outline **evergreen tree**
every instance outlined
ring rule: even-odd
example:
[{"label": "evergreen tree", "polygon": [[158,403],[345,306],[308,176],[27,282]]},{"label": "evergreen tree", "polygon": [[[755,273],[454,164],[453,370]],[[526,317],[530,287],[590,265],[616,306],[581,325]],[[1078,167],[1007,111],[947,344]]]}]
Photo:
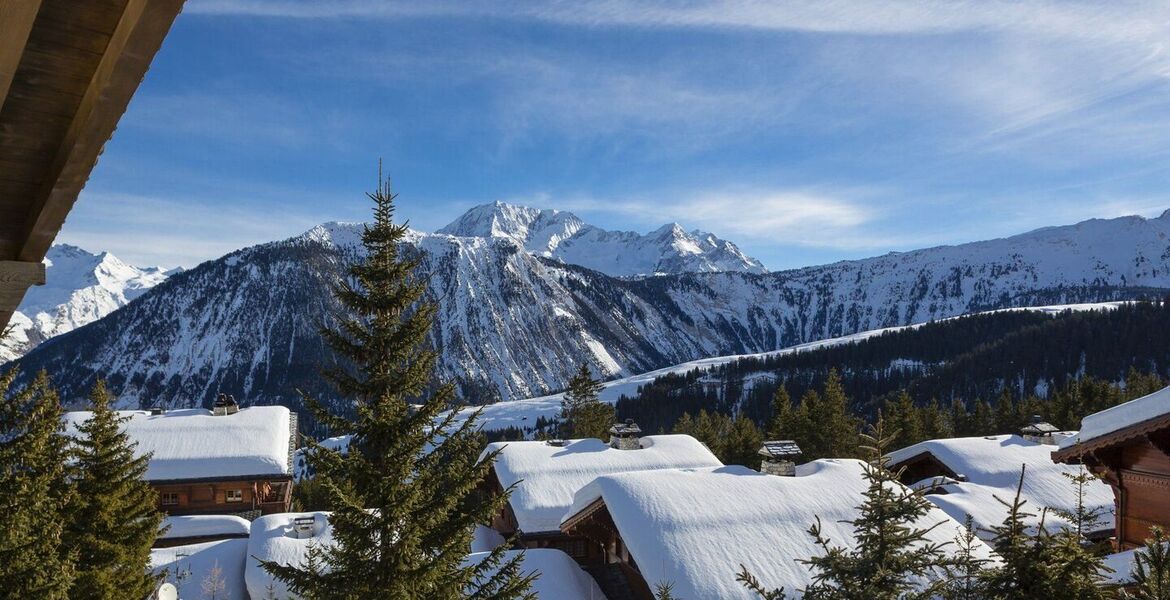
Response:
[{"label": "evergreen tree", "polygon": [[676,597],[673,592],[674,584],[673,582],[659,582],[655,585],[654,600],[682,600]]},{"label": "evergreen tree", "polygon": [[837,371],[832,368],[827,377],[823,392],[808,409],[808,417],[812,430],[809,434],[812,448],[804,453],[806,459],[853,457],[857,455],[857,448],[859,420],[851,409],[849,400],[845,394],[841,379]]},{"label": "evergreen tree", "polygon": [[1015,404],[1010,389],[1005,387],[1002,392],[1000,397],[995,406],[994,417],[995,431],[1001,434],[1015,433],[1019,430],[1020,426]]},{"label": "evergreen tree", "polygon": [[766,430],[767,437],[771,440],[792,439],[790,429],[792,429],[795,409],[785,383],[780,381],[773,395],[771,403],[772,411],[772,416],[768,423]]},{"label": "evergreen tree", "polygon": [[723,453],[720,457],[721,461],[727,464],[739,465],[758,470],[761,462],[759,451],[762,445],[762,435],[755,423],[740,414],[730,421],[723,446]]},{"label": "evergreen tree", "polygon": [[1042,519],[1035,538],[1029,536],[1025,520],[1036,515],[1025,510],[1026,501],[1021,499],[1021,495],[1027,466],[1022,466],[1014,498],[1011,502],[992,496],[1008,511],[1004,521],[990,530],[994,534],[993,547],[1001,560],[1001,564],[984,572],[983,581],[989,598],[1000,600],[1034,600],[1042,598],[1059,598],[1064,597],[1054,576],[1051,562],[1051,546],[1045,532]]},{"label": "evergreen tree", "polygon": [[33,598],[49,600],[66,600],[74,575],[73,562],[76,556],[63,545],[63,531],[72,492],[66,484],[67,441],[62,432],[61,410],[58,397],[43,371],[26,389],[9,393],[17,372],[0,373],[0,514],[4,514],[4,526],[0,528],[0,589],[8,598]]},{"label": "evergreen tree", "polygon": [[1170,539],[1159,526],[1153,526],[1150,531],[1151,538],[1147,539],[1145,548],[1135,554],[1132,574],[1133,588],[1132,592],[1123,592],[1122,597],[1128,600],[1170,600],[1170,543]]},{"label": "evergreen tree", "polygon": [[990,404],[983,400],[977,400],[974,406],[974,410],[969,419],[969,430],[966,435],[975,436],[992,435],[1000,432],[997,427],[995,418],[992,411]]},{"label": "evergreen tree", "polygon": [[313,563],[304,566],[262,562],[265,569],[298,596],[315,599],[368,597],[393,599],[516,598],[526,596],[533,576],[520,576],[520,553],[508,559],[502,545],[476,565],[464,562],[477,524],[488,522],[506,503],[510,490],[490,498],[476,493],[477,485],[486,478],[496,455],[490,454],[479,460],[478,412],[460,423],[457,412],[446,410],[454,404],[454,389],[450,384],[432,385],[437,358],[427,336],[438,309],[424,298],[425,282],[415,277],[419,259],[400,256],[399,247],[408,228],[393,222],[394,198],[388,182],[381,182],[376,192],[369,195],[374,202],[374,220],[361,234],[367,257],[349,268],[350,278],[335,285],[334,293],[350,314],[338,317],[339,326],[321,332],[342,361],[325,372],[341,396],[352,401],[357,415],[352,419],[332,414],[313,399],[306,399],[318,420],[334,431],[351,431],[353,438],[346,455],[309,441],[308,460],[335,511],[329,516],[335,544],[321,547]]},{"label": "evergreen tree", "polygon": [[[836,545],[824,536],[820,520],[809,529],[824,555],[801,561],[813,570],[813,582],[804,592],[804,598],[842,600],[892,600],[906,598],[930,598],[944,589],[946,570],[956,564],[944,552],[949,543],[936,543],[929,539],[930,532],[943,522],[922,527],[918,524],[934,506],[919,493],[898,484],[898,475],[885,467],[884,460],[890,439],[880,419],[870,434],[863,434],[864,450],[869,456],[863,475],[868,485],[856,519],[844,522],[853,526],[854,543],[847,546]],[[737,579],[763,598],[783,598],[781,590],[766,591],[743,565]],[[933,581],[924,589],[916,581]]]},{"label": "evergreen tree", "polygon": [[573,428],[573,438],[595,438],[606,441],[609,435],[609,431],[614,425],[616,418],[614,406],[608,403],[597,401],[593,401],[578,408]]},{"label": "evergreen tree", "polygon": [[891,441],[891,447],[895,449],[904,448],[925,440],[924,427],[920,411],[906,391],[902,390],[895,399],[887,401],[883,416],[891,431],[898,433]]},{"label": "evergreen tree", "polygon": [[[569,380],[569,384],[560,403],[560,420],[564,427],[563,437],[595,437],[581,435],[577,426],[578,413],[580,409],[596,403],[598,394],[601,393],[601,385],[599,381],[593,379],[593,375],[589,369],[589,364],[581,363],[573,377]],[[606,428],[610,427],[614,423],[607,423]]]},{"label": "evergreen tree", "polygon": [[66,546],[76,551],[76,575],[70,597],[77,599],[112,600],[129,597],[144,598],[153,593],[157,580],[149,571],[150,550],[157,535],[162,518],[156,507],[157,494],[143,479],[148,467],[149,456],[135,456],[135,444],[123,430],[124,418],[111,408],[111,398],[103,381],[99,380],[91,392],[92,417],[77,427],[81,435],[75,442],[74,485],[77,493],[65,534]]},{"label": "evergreen tree", "polygon": [[965,520],[963,533],[959,535],[955,541],[954,564],[946,568],[948,579],[943,585],[940,594],[942,600],[986,600],[987,596],[982,574],[989,560],[979,556],[975,549],[980,545],[972,518],[969,514]]},{"label": "evergreen tree", "polygon": [[922,426],[922,440],[937,439],[955,437],[954,431],[942,409],[936,399],[932,399],[931,401],[920,409],[920,419]]},{"label": "evergreen tree", "polygon": [[1072,524],[1071,528],[1062,530],[1048,538],[1047,534],[1042,534],[1041,543],[1051,543],[1051,558],[1054,577],[1059,582],[1066,597],[1082,600],[1102,600],[1112,597],[1110,592],[1103,587],[1107,580],[1104,574],[1113,571],[1104,564],[1100,550],[1105,551],[1104,547],[1095,547],[1087,542],[1085,535],[1097,529],[1106,510],[1102,507],[1088,507],[1085,500],[1088,486],[1099,478],[1082,467],[1077,475],[1063,474],[1075,486],[1075,507],[1071,510],[1050,509],[1053,513],[1066,519]]}]

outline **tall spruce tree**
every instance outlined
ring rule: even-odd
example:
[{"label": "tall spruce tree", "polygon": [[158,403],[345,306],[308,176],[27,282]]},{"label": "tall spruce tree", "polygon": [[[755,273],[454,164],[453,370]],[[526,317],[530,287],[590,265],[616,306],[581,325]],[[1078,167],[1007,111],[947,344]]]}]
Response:
[{"label": "tall spruce tree", "polygon": [[146,598],[154,589],[158,579],[149,570],[150,550],[157,535],[162,518],[156,507],[156,494],[143,479],[148,467],[149,456],[135,456],[135,444],[121,428],[124,419],[110,407],[111,399],[104,382],[99,380],[91,392],[92,417],[77,427],[81,435],[75,442],[75,462],[72,470],[76,495],[65,534],[66,546],[76,552],[76,577],[69,597],[77,599],[112,600],[123,598]]},{"label": "tall spruce tree", "polygon": [[[839,546],[824,536],[819,518],[809,531],[824,554],[801,561],[813,572],[813,582],[804,592],[804,598],[840,600],[891,600],[909,598],[930,598],[942,592],[947,580],[947,570],[956,564],[945,549],[950,543],[938,543],[930,539],[930,533],[943,522],[920,525],[933,506],[921,494],[898,483],[898,475],[885,467],[885,456],[891,436],[885,432],[880,418],[869,434],[862,434],[863,450],[868,456],[864,477],[867,484],[857,518],[846,522],[853,527],[854,543]],[[743,565],[737,579],[764,599],[783,598],[783,590],[765,590]]]},{"label": "tall spruce tree", "polygon": [[0,514],[4,514],[4,525],[0,529],[0,593],[9,598],[34,598],[48,600],[67,599],[74,576],[73,564],[75,556],[63,544],[63,531],[72,494],[66,483],[67,439],[63,434],[59,398],[43,371],[23,390],[10,392],[16,374],[15,370],[0,374]]},{"label": "tall spruce tree", "polygon": [[[602,387],[601,383],[593,378],[588,364],[582,363],[570,381],[562,400],[562,408],[560,417],[562,421],[562,437],[570,438],[583,438],[588,437],[603,438],[613,424],[614,412],[611,405],[599,403],[598,397]],[[609,407],[608,412],[604,407]]]},{"label": "tall spruce tree", "polygon": [[335,544],[321,547],[312,564],[293,566],[264,561],[263,568],[304,598],[493,599],[529,597],[532,577],[520,574],[522,554],[507,556],[503,545],[479,563],[465,561],[476,525],[488,522],[506,503],[509,492],[489,498],[476,493],[478,484],[486,478],[496,455],[489,454],[478,460],[481,447],[477,429],[478,412],[460,423],[457,411],[449,411],[455,400],[452,384],[433,385],[437,357],[427,337],[436,315],[436,305],[424,299],[425,282],[415,276],[419,260],[401,255],[399,248],[408,227],[394,222],[394,198],[388,181],[380,181],[377,190],[369,196],[374,203],[374,221],[362,231],[365,259],[349,267],[349,278],[335,285],[334,294],[350,314],[338,316],[337,328],[323,330],[323,336],[342,361],[325,373],[343,398],[352,400],[357,416],[349,418],[330,413],[315,399],[307,399],[317,418],[335,431],[349,431],[354,437],[345,455],[310,441],[308,459],[334,510],[330,517]]}]

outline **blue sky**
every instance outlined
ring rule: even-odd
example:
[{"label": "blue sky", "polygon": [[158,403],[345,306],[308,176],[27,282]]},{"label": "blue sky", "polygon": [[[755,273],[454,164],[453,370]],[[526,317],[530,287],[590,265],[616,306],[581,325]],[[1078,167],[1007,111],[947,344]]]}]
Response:
[{"label": "blue sky", "polygon": [[1043,226],[1131,214],[1156,215],[1170,205],[1170,4],[1128,2],[887,2],[825,0],[689,2],[572,1],[188,0],[58,240],[114,253],[134,263],[189,266],[243,246],[288,237],[326,220],[362,220],[381,157],[400,194],[401,214],[420,230],[435,230],[475,204],[499,200],[569,210],[602,227],[646,232],[672,220],[724,236],[775,269],[1008,235]]}]

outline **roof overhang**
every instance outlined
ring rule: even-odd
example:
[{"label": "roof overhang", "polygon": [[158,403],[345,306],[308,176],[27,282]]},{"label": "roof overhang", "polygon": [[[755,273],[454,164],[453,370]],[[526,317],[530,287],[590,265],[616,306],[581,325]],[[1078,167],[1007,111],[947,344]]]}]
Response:
[{"label": "roof overhang", "polygon": [[1083,457],[1117,446],[1125,445],[1135,441],[1147,441],[1151,435],[1165,431],[1170,432],[1170,413],[1155,418],[1140,422],[1104,435],[1075,443],[1067,447],[1052,452],[1052,458],[1053,462],[1072,463],[1082,462]]},{"label": "roof overhang", "polygon": [[30,286],[45,283],[43,260],[118,123],[185,0],[5,0],[0,7],[0,123],[0,331],[5,327]]}]

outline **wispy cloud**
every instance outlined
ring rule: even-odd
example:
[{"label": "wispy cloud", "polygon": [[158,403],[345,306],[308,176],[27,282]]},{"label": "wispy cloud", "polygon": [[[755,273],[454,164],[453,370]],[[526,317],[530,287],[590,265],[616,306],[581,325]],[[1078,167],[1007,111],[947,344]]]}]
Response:
[{"label": "wispy cloud", "polygon": [[80,199],[57,242],[73,244],[94,251],[109,251],[126,261],[142,266],[188,267],[247,246],[290,237],[330,219],[321,214],[306,214],[254,201],[226,205],[220,202],[189,198],[139,196],[111,193],[86,193]]}]

